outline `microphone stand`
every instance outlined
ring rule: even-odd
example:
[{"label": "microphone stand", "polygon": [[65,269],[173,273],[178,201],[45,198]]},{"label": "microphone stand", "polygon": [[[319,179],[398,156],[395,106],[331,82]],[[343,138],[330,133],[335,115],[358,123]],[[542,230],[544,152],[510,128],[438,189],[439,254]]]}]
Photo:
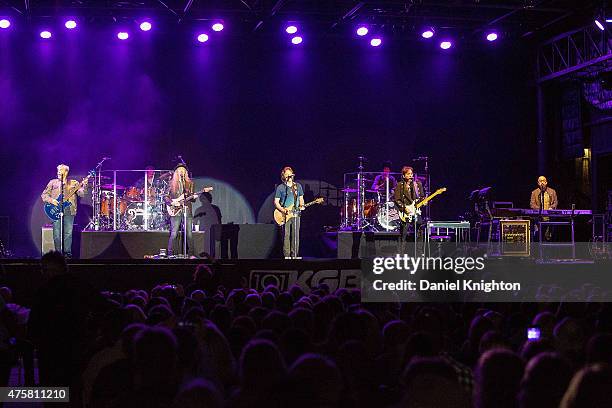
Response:
[{"label": "microphone stand", "polygon": [[60,198],[59,204],[60,208],[60,251],[63,256],[64,254],[64,204],[63,206],[64,199],[65,177],[61,175],[60,184],[60,194],[59,198]]},{"label": "microphone stand", "polygon": [[187,191],[184,176],[182,176],[181,179],[183,194],[184,199],[183,200],[183,230],[184,228],[183,236],[183,258],[187,258],[187,202],[186,197],[187,199]]}]

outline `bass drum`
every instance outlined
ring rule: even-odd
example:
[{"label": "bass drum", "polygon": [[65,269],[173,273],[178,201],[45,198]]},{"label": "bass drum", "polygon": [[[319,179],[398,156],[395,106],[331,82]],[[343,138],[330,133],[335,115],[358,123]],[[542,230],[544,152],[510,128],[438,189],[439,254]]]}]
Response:
[{"label": "bass drum", "polygon": [[381,205],[378,211],[377,215],[377,219],[378,223],[382,229],[389,231],[395,231],[399,230],[400,220],[398,211],[393,202],[386,202],[385,204]]}]

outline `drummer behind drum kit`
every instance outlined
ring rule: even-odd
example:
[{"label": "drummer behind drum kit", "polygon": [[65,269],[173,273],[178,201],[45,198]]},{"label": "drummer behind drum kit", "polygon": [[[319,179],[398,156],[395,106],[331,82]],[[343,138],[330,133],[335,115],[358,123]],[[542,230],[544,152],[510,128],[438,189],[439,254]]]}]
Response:
[{"label": "drummer behind drum kit", "polygon": [[[344,174],[344,187],[342,191],[344,195],[344,205],[341,211],[341,229],[352,231],[398,231],[400,226],[400,215],[394,203],[394,189],[396,182],[401,181],[401,173],[363,172],[365,157],[360,156],[358,172]],[[377,189],[371,189],[377,176],[382,178],[385,182]],[[420,180],[425,188],[425,194],[428,190],[428,177],[415,176]]]},{"label": "drummer behind drum kit", "polygon": [[[107,183],[112,178],[101,174],[96,178],[106,183],[99,185],[99,194],[93,194],[94,206],[94,229],[106,231],[119,230],[168,230],[168,216],[165,210],[164,198],[167,194],[169,186],[168,181],[171,176],[171,172],[165,172],[151,184],[147,185],[147,191],[145,195],[144,186],[133,186],[127,187],[117,184]],[[116,197],[116,215],[115,212],[115,193]],[[148,214],[145,214],[145,209],[148,209]]]}]

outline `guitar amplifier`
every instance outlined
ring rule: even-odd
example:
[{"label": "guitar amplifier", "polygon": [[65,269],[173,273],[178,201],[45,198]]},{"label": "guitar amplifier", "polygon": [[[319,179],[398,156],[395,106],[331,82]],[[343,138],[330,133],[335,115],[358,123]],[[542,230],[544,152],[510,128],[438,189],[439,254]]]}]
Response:
[{"label": "guitar amplifier", "polygon": [[502,256],[530,256],[530,242],[531,236],[530,231],[530,220],[500,220],[501,236],[501,252]]},{"label": "guitar amplifier", "polygon": [[54,245],[53,236],[53,228],[51,227],[43,226],[41,229],[42,240],[41,241],[41,256],[55,249]]}]

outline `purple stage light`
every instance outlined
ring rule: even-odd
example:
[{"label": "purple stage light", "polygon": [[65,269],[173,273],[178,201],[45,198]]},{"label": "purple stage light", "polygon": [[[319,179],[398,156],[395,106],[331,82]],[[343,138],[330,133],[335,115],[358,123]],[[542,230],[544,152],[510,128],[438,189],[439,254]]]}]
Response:
[{"label": "purple stage light", "polygon": [[197,40],[201,43],[208,41],[209,37],[207,34],[203,33],[202,33],[197,36]]},{"label": "purple stage light", "polygon": [[450,41],[442,41],[440,44],[440,48],[446,50],[452,47],[452,42]]},{"label": "purple stage light", "polygon": [[498,34],[494,32],[493,32],[486,34],[486,39],[491,42],[496,41],[498,38]]},{"label": "purple stage light", "polygon": [[382,39],[380,38],[372,38],[370,42],[370,45],[374,47],[377,47],[381,45],[382,43]]},{"label": "purple stage light", "polygon": [[143,21],[139,26],[139,27],[141,30],[146,32],[151,30],[152,26],[152,24],[148,21]]},{"label": "purple stage light", "polygon": [[594,21],[596,26],[602,31],[606,30],[605,29],[604,25],[598,20],[600,19],[595,19]]},{"label": "purple stage light", "polygon": [[9,28],[11,24],[9,20],[7,19],[0,19],[0,29],[5,29]]},{"label": "purple stage light", "polygon": [[289,34],[295,34],[298,30],[298,28],[294,25],[291,25],[287,26],[285,31]]},{"label": "purple stage light", "polygon": [[52,35],[50,31],[45,30],[40,32],[40,37],[44,39],[48,39],[52,37]]},{"label": "purple stage light", "polygon": [[77,26],[77,24],[75,20],[67,20],[65,23],[65,27],[68,29],[75,29]]},{"label": "purple stage light", "polygon": [[292,44],[297,45],[303,42],[303,38],[300,36],[296,36],[291,39]]},{"label": "purple stage light", "polygon": [[216,23],[212,25],[212,30],[216,32],[219,32],[223,30],[224,29],[224,25],[221,23]]},{"label": "purple stage light", "polygon": [[126,40],[130,37],[129,36],[128,32],[122,31],[117,34],[117,38],[120,40]]},{"label": "purple stage light", "polygon": [[369,31],[367,27],[363,26],[360,26],[356,31],[357,35],[362,36],[363,36],[367,35],[368,31]]},{"label": "purple stage light", "polygon": [[426,39],[432,38],[434,35],[434,30],[430,28],[429,28],[425,30],[421,33],[421,36]]}]

